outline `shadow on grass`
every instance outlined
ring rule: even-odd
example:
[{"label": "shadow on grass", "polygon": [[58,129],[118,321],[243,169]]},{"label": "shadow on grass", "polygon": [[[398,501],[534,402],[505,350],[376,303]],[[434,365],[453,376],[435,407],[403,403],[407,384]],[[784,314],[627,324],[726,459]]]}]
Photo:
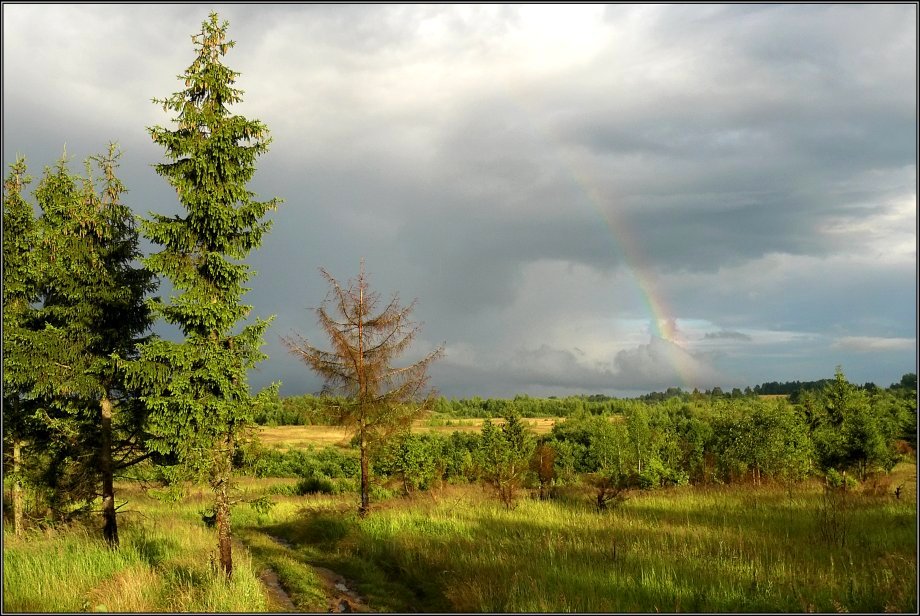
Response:
[{"label": "shadow on grass", "polygon": [[136,549],[140,558],[152,567],[157,567],[178,551],[179,547],[177,542],[168,538],[162,537],[150,537],[149,535],[139,534],[131,538],[131,546]]},{"label": "shadow on grass", "polygon": [[[265,559],[278,548],[288,557],[305,566],[320,566],[331,570],[354,582],[354,587],[366,600],[371,611],[398,612],[442,612],[450,609],[438,586],[428,580],[406,579],[404,570],[394,561],[369,561],[352,548],[364,541],[359,519],[350,507],[348,511],[303,509],[297,519],[270,525],[246,528],[245,533],[251,534],[247,542],[254,556]],[[253,540],[252,533],[269,538],[277,548],[266,547],[264,541]]]},{"label": "shadow on grass", "polygon": [[699,495],[679,490],[631,499],[625,506],[601,514],[582,503],[523,502],[518,510],[509,512],[492,503],[409,501],[359,520],[352,507],[303,509],[291,520],[250,530],[282,539],[301,562],[326,567],[351,579],[374,611],[538,612],[543,611],[650,611],[779,612],[852,610],[878,612],[893,606],[905,612],[915,610],[916,560],[912,558],[917,537],[902,529],[902,518],[917,514],[864,505],[858,526],[871,550],[844,549],[816,544],[814,519],[809,517],[818,495],[790,499],[779,493],[724,492]]}]

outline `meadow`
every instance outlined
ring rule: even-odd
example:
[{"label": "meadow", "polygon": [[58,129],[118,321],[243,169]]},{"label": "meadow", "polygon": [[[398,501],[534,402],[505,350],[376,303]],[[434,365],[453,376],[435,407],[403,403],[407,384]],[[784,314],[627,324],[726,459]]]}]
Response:
[{"label": "meadow", "polygon": [[[234,508],[235,574],[227,586],[214,564],[214,531],[201,522],[209,491],[193,488],[179,504],[152,499],[135,483],[118,488],[130,504],[121,516],[122,548],[110,552],[92,529],[78,527],[33,532],[20,539],[4,533],[4,611],[198,611],[211,612],[305,611],[567,611],[916,612],[916,469],[902,462],[893,473],[913,481],[910,494],[833,493],[830,497],[816,481],[794,485],[679,487],[631,493],[625,501],[604,512],[592,506],[590,496],[575,486],[549,501],[523,495],[513,509],[504,508],[485,487],[474,485],[444,485],[406,497],[395,496],[376,502],[368,518],[356,516],[356,494],[294,496],[285,492],[296,480],[240,478],[240,498],[248,500],[267,495],[274,505],[266,512],[242,504]],[[343,576],[349,595],[329,581],[331,572]]]},{"label": "meadow", "polygon": [[[344,427],[331,425],[282,425],[280,426],[260,426],[258,430],[258,439],[263,445],[281,449],[292,447],[317,446],[335,446],[347,448],[352,436]],[[449,434],[456,431],[476,433],[480,431],[485,420],[481,418],[460,419],[437,418],[433,419],[419,419],[412,422],[411,431],[417,434],[433,433],[438,434]],[[555,423],[563,418],[542,418],[524,419],[524,423],[533,434],[540,435],[549,433]],[[503,425],[504,418],[490,420],[496,425]]]}]

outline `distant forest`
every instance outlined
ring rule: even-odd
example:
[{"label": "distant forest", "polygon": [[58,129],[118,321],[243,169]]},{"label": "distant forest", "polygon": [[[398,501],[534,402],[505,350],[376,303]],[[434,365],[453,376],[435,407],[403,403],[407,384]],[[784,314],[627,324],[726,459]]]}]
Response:
[{"label": "distant forest", "polygon": [[[822,379],[814,381],[769,382],[743,389],[735,388],[727,392],[718,387],[701,391],[695,389],[689,392],[677,387],[669,388],[663,392],[653,392],[633,398],[620,398],[599,394],[539,398],[526,395],[518,395],[510,399],[473,397],[464,399],[437,398],[430,409],[437,415],[456,418],[502,418],[513,411],[525,418],[546,417],[567,417],[581,411],[595,415],[627,413],[638,404],[650,404],[677,399],[685,402],[748,398],[770,395],[786,395],[791,404],[801,404],[804,392],[820,392],[834,383],[835,379]],[[261,425],[326,425],[336,423],[336,398],[305,394],[274,399],[258,408],[254,420]],[[853,387],[869,392],[886,390],[900,398],[915,398],[917,384],[916,373],[909,373],[886,388],[881,388],[870,382]]]}]

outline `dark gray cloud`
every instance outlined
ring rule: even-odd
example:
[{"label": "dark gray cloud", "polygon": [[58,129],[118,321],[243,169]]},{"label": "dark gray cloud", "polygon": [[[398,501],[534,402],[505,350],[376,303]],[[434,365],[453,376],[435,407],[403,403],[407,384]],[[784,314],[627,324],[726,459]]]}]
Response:
[{"label": "dark gray cloud", "polygon": [[[250,261],[257,272],[247,299],[259,315],[277,315],[265,342],[270,358],[252,377],[257,386],[282,378],[284,394],[318,390],[321,383],[281,347],[278,337],[295,329],[321,342],[311,311],[327,292],[317,267],[347,280],[365,257],[374,288],[418,299],[417,316],[425,325],[415,354],[446,340],[449,354],[433,371],[433,383],[450,396],[517,393],[635,392],[692,382],[726,385],[829,376],[840,363],[852,378],[885,383],[916,367],[916,5],[591,5],[562,7],[517,5],[229,5],[4,5],[3,153],[7,165],[21,151],[36,170],[58,158],[64,144],[77,161],[117,139],[125,150],[121,172],[136,211],[177,212],[173,191],[150,168],[163,154],[150,141],[145,127],[171,120],[149,99],[170,95],[193,56],[190,36],[213,7],[228,21],[237,46],[227,58],[246,94],[239,112],[266,122],[275,138],[251,185],[259,197],[284,197],[272,231]],[[674,341],[657,338],[659,317],[678,325]]]}]

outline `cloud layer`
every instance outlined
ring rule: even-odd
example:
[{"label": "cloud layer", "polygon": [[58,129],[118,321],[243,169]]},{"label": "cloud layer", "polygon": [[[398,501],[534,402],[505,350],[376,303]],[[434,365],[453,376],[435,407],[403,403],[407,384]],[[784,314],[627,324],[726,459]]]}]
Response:
[{"label": "cloud layer", "polygon": [[[270,359],[252,377],[258,386],[281,377],[284,394],[318,390],[320,382],[282,348],[277,337],[295,329],[321,344],[311,311],[326,294],[318,266],[347,280],[365,256],[374,288],[419,300],[416,316],[425,323],[416,353],[446,340],[448,355],[432,371],[434,386],[452,396],[644,391],[692,383],[725,386],[828,377],[839,364],[852,380],[887,383],[916,368],[916,261],[917,7],[912,5],[454,5],[217,5],[238,45],[226,57],[246,94],[239,112],[267,123],[275,139],[251,186],[259,196],[286,199],[263,246],[250,260],[257,271],[248,300],[260,315],[278,315],[266,339]],[[211,5],[4,5],[4,162],[25,153],[35,173],[58,157],[62,147],[79,159],[118,139],[125,152],[121,172],[137,213],[178,211],[172,191],[149,167],[163,158],[144,129],[171,119],[149,101],[180,89],[176,76],[193,60],[190,40]],[[675,322],[679,336],[660,339],[659,318]]]}]

